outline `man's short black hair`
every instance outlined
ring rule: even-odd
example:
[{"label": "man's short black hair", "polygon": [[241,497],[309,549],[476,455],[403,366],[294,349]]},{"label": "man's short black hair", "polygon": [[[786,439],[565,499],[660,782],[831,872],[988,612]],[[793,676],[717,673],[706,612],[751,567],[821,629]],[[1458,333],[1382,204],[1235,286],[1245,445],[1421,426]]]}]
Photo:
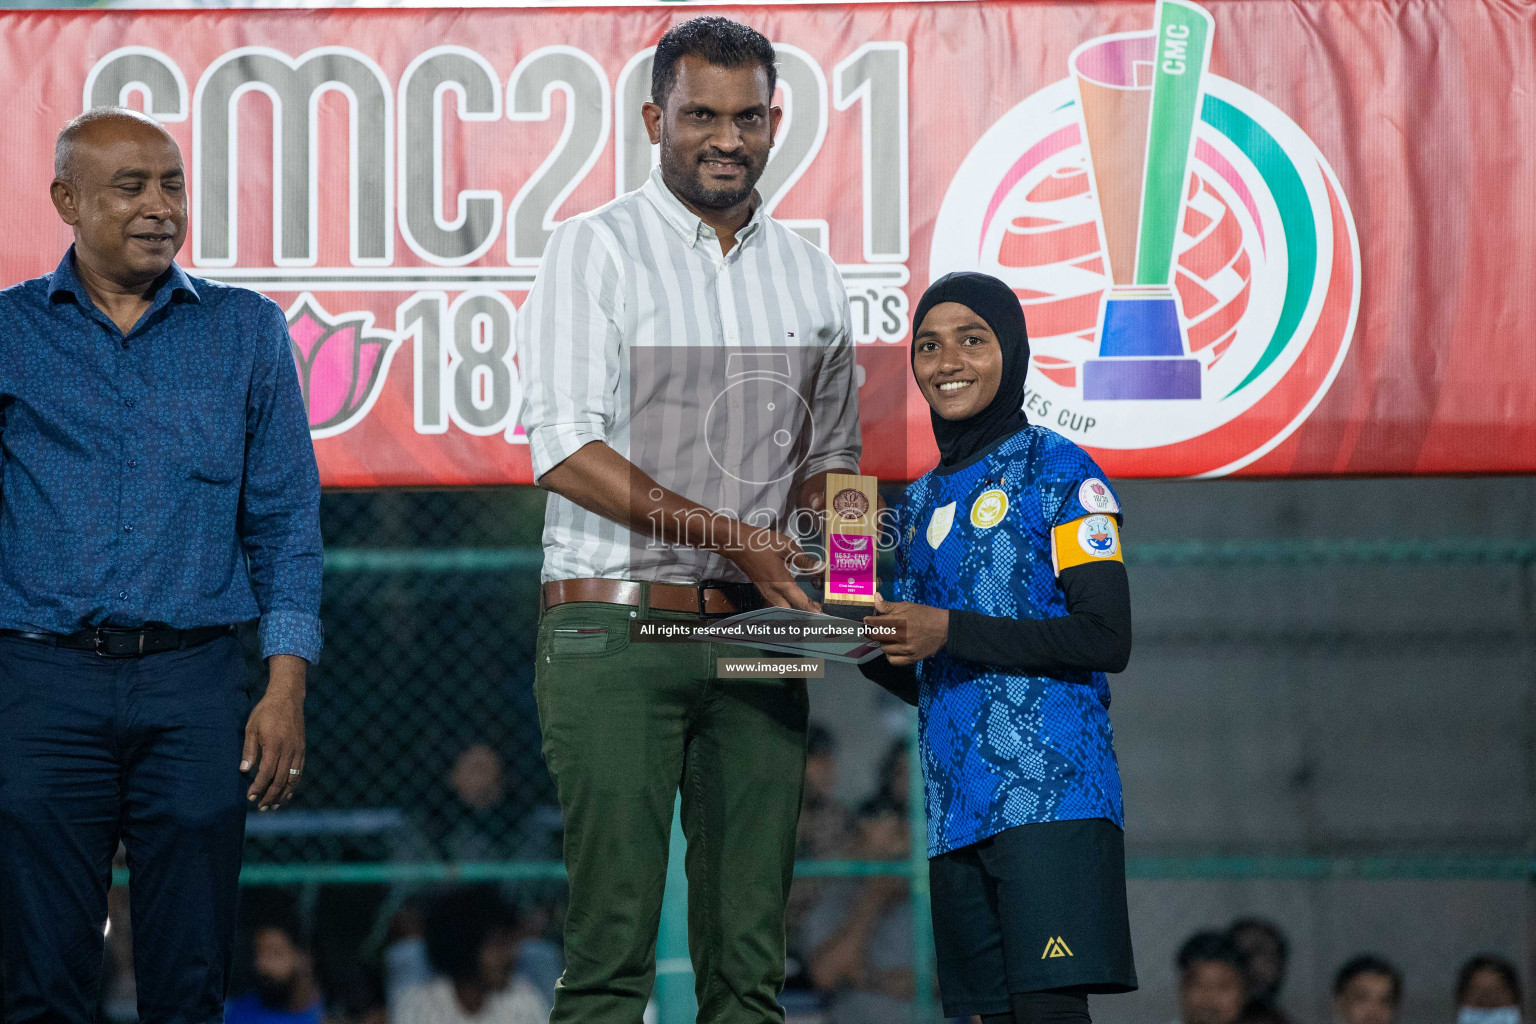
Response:
[{"label": "man's short black hair", "polygon": [[1186,940],[1177,953],[1176,966],[1182,972],[1198,962],[1213,962],[1227,965],[1235,969],[1247,982],[1247,959],[1227,932],[1209,930],[1195,933]]},{"label": "man's short black hair", "polygon": [[478,978],[480,951],[487,939],[498,933],[515,932],[518,923],[515,911],[495,886],[482,886],[453,888],[438,896],[429,906],[424,920],[424,942],[428,960],[434,970],[456,982],[471,983]]},{"label": "man's short black hair", "polygon": [[826,727],[812,722],[807,728],[806,752],[808,757],[816,757],[835,754],[837,749],[837,743],[834,735]]},{"label": "man's short black hair", "polygon": [[283,907],[268,909],[255,915],[250,932],[253,943],[258,934],[264,931],[275,931],[284,935],[297,951],[304,953],[313,952],[306,930],[296,912],[290,908]]},{"label": "man's short black hair", "polygon": [[1245,917],[1234,921],[1228,928],[1228,933],[1237,941],[1242,932],[1256,932],[1262,934],[1273,943],[1282,961],[1288,959],[1289,941],[1279,926],[1268,920],[1254,917]]},{"label": "man's short black hair", "polygon": [[675,25],[665,33],[655,49],[652,68],[651,95],[654,103],[663,107],[675,81],[677,63],[683,56],[696,56],[711,64],[733,68],[755,63],[766,70],[770,101],[776,85],[776,55],[772,45],[763,35],[751,27],[723,17],[713,15],[696,17]]},{"label": "man's short black hair", "polygon": [[1399,1004],[1401,1000],[1403,983],[1402,975],[1396,967],[1381,957],[1370,954],[1364,954],[1352,958],[1340,967],[1333,982],[1332,993],[1335,997],[1341,996],[1350,982],[1362,975],[1373,974],[1387,977],[1391,984],[1391,997],[1394,1004]]},{"label": "man's short black hair", "polygon": [[1464,964],[1458,973],[1455,994],[1456,1005],[1460,1006],[1465,998],[1475,975],[1485,970],[1498,974],[1511,991],[1517,1006],[1523,1004],[1522,991],[1517,970],[1511,962],[1506,959],[1490,953],[1484,953],[1473,957]]},{"label": "man's short black hair", "polygon": [[881,803],[903,815],[907,814],[907,800],[900,796],[896,790],[905,782],[910,789],[910,781],[898,776],[898,770],[902,768],[901,762],[909,753],[909,740],[903,735],[892,740],[880,760],[877,771],[878,784],[876,792],[868,803]]}]

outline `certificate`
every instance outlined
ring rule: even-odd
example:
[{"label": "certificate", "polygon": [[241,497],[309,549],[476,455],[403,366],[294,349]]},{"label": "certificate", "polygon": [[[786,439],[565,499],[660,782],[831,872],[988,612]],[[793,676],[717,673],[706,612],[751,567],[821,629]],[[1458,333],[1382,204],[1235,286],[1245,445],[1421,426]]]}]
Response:
[{"label": "certificate", "polygon": [[868,629],[858,620],[782,607],[766,607],[715,620],[693,634],[698,638],[718,642],[740,644],[772,652],[812,657],[853,664],[862,664],[881,654],[881,645],[867,635]]}]

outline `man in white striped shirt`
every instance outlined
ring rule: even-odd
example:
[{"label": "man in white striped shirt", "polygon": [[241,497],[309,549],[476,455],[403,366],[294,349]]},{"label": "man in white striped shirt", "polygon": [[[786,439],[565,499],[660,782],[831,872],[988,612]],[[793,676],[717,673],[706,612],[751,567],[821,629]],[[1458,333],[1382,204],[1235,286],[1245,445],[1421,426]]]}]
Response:
[{"label": "man in white striped shirt", "polygon": [[523,415],[538,483],[552,492],[546,513],[544,581],[535,682],[546,758],[561,797],[570,888],[565,959],[551,1022],[638,1022],[650,994],[673,801],[681,786],[689,882],[689,936],[702,1021],[782,1022],[783,926],[803,777],[806,698],[804,680],[720,680],[715,657],[751,652],[713,644],[631,642],[631,620],[695,621],[764,602],[814,609],[792,570],[801,552],[787,524],[795,509],[819,509],[827,471],[856,471],[860,451],[854,357],[845,287],[828,256],[762,212],[756,191],[782,111],[773,105],[774,50],[760,33],[726,19],[706,16],[673,27],[657,46],[645,122],[662,160],[644,187],[558,227],[517,326],[526,397]]}]

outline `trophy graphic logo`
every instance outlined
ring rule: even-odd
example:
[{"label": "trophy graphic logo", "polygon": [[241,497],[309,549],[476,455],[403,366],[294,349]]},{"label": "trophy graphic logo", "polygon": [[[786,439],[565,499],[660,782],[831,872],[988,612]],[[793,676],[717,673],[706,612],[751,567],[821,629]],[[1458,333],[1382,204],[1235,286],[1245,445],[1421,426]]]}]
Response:
[{"label": "trophy graphic logo", "polygon": [[[1111,476],[1218,476],[1243,470],[1269,455],[1313,412],[1338,373],[1352,341],[1361,288],[1359,241],[1346,196],[1325,156],[1290,116],[1265,97],[1209,70],[1214,49],[1232,31],[1192,0],[1161,0],[1146,5],[1147,28],[1052,41],[1063,78],[1032,88],[974,142],[947,188],[931,237],[929,280],[955,270],[978,270],[1004,280],[1020,299],[1032,341],[1025,410],[1030,419],[1082,444]],[[1262,462],[1254,471],[1285,471]]]},{"label": "trophy graphic logo", "polygon": [[1199,399],[1202,364],[1188,353],[1172,279],[1175,238],[1194,141],[1194,125],[1209,57],[1212,21],[1207,13],[1185,0],[1159,0],[1156,32],[1120,34],[1092,40],[1076,49],[1069,60],[1079,94],[1093,184],[1098,194],[1112,285],[1104,295],[1099,357],[1083,365],[1083,395],[1087,400]]}]

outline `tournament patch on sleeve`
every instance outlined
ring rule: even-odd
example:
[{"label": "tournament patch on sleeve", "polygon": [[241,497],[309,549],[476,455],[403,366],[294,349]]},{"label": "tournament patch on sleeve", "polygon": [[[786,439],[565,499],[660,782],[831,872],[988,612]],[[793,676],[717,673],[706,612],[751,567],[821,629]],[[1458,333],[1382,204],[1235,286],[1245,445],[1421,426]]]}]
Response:
[{"label": "tournament patch on sleeve", "polygon": [[1077,493],[1078,501],[1088,513],[1117,513],[1121,511],[1115,495],[1105,482],[1097,477],[1089,477],[1080,484]]},{"label": "tournament patch on sleeve", "polygon": [[1055,527],[1052,531],[1052,555],[1055,572],[1059,575],[1061,571],[1079,565],[1108,560],[1123,561],[1118,524],[1113,516],[1105,514],[1092,514]]}]

